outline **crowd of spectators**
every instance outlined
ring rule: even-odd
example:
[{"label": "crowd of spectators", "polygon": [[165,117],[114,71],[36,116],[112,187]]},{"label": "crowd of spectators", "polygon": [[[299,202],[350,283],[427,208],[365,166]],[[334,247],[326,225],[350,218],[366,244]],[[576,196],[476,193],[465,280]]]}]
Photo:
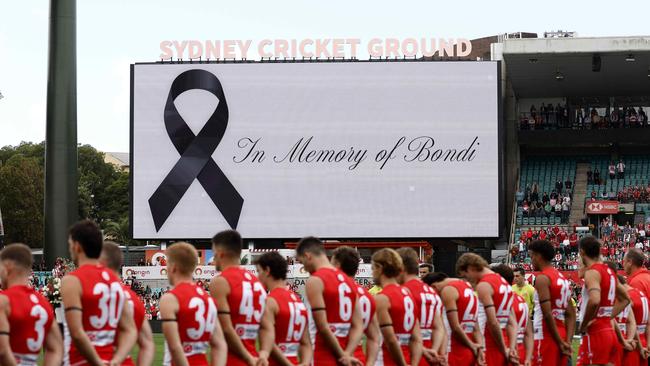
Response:
[{"label": "crowd of spectators", "polygon": [[550,192],[540,192],[537,184],[535,183],[531,186],[527,185],[524,191],[518,190],[516,194],[517,203],[523,210],[523,217],[549,217],[552,215],[558,216],[562,218],[562,223],[568,222],[571,206],[573,182],[569,179],[564,182],[558,178],[555,184],[555,189]]},{"label": "crowd of spectators", "polygon": [[583,129],[633,128],[650,126],[648,117],[643,107],[618,107],[618,106],[603,108],[576,106],[570,109],[567,104],[563,105],[559,103],[556,105],[542,103],[539,107],[531,105],[529,112],[522,112],[520,115],[520,128],[531,130],[564,128]]}]

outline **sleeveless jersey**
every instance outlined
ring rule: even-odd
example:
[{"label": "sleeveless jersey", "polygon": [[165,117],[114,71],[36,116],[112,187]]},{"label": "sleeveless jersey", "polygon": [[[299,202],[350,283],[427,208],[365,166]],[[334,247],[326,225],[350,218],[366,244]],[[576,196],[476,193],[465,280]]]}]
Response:
[{"label": "sleeveless jersey", "polygon": [[[176,318],[180,340],[182,345],[184,354],[187,359],[189,365],[204,366],[209,365],[206,356],[209,346],[209,342],[217,322],[217,309],[214,301],[211,296],[202,289],[193,283],[184,282],[177,285],[168,292],[177,298],[179,306]],[[165,342],[165,353],[163,363],[166,366],[173,365],[171,354],[168,348],[167,342]]]},{"label": "sleeveless jersey", "polygon": [[641,340],[644,348],[647,343],[646,334],[646,330],[648,325],[650,314],[649,302],[644,292],[638,289],[634,288],[629,288],[628,293],[632,302],[632,309],[637,325],[637,331]]},{"label": "sleeveless jersey", "polygon": [[[123,285],[124,292],[126,296],[126,303],[132,311],[135,325],[138,334],[140,333],[144,320],[145,314],[145,310],[144,305],[138,296],[129,286]],[[129,354],[121,366],[135,366],[135,365]]]},{"label": "sleeveless jersey", "polygon": [[[504,331],[508,323],[514,297],[514,293],[510,284],[508,284],[502,276],[496,273],[491,273],[484,276],[478,283],[488,283],[493,290],[492,301],[496,314],[497,320],[501,329],[506,346],[508,345],[508,341],[506,333]],[[486,348],[492,347],[496,347],[496,341],[493,337],[491,332],[486,330],[484,333]]]},{"label": "sleeveless jersey", "polygon": [[515,294],[513,304],[513,309],[518,327],[517,339],[517,343],[523,344],[524,340],[525,331],[528,323],[529,311],[528,306],[524,298],[517,294]]},{"label": "sleeveless jersey", "polygon": [[39,293],[30,287],[22,285],[13,286],[2,292],[8,298],[10,309],[10,313],[8,318],[10,329],[10,336],[9,338],[10,346],[18,365],[25,366],[36,366],[39,354],[43,346],[44,340],[50,330],[53,323],[54,313],[50,303]]},{"label": "sleeveless jersey", "polygon": [[[329,327],[343,349],[346,349],[353,314],[355,309],[357,298],[355,291],[357,284],[340,270],[333,268],[322,268],[311,274],[312,276],[320,278],[323,283],[323,298],[325,302],[325,310]],[[333,353],[327,346],[320,334],[316,334],[314,346],[314,360],[318,360],[317,364],[330,365],[335,365],[337,361]]]},{"label": "sleeveless jersey", "polygon": [[[412,296],[407,288],[395,284],[391,284],[382,289],[382,291],[378,294],[386,296],[389,300],[390,305],[389,312],[394,332],[407,364],[410,364],[410,354],[409,345],[415,323],[417,319],[415,310],[416,306]],[[382,347],[384,366],[398,365],[391,357],[387,346],[384,344]]]},{"label": "sleeveless jersey", "polygon": [[624,339],[625,337],[626,339],[627,324],[629,316],[632,307],[632,303],[624,308],[615,319],[616,324],[620,331]]},{"label": "sleeveless jersey", "polygon": [[[376,305],[374,297],[370,294],[366,288],[357,284],[357,291],[358,303],[363,323],[363,327],[364,333],[367,332],[368,327],[376,312]],[[361,343],[355,350],[354,357],[356,358],[365,364],[366,356],[363,351]]]},{"label": "sleeveless jersey", "polygon": [[588,328],[588,332],[601,330],[604,329],[611,329],[612,326],[611,321],[612,314],[615,297],[615,292],[617,281],[616,274],[605,263],[594,263],[589,268],[589,270],[596,270],[600,275],[600,301],[598,311],[592,324]]},{"label": "sleeveless jersey", "polygon": [[[460,325],[464,332],[473,339],[473,335],[472,334],[477,324],[478,312],[478,299],[473,289],[469,283],[463,280],[453,280],[448,283],[448,285],[453,287],[458,291],[457,307],[458,317]],[[452,335],[452,347],[455,340],[458,345],[462,345],[463,344]]]},{"label": "sleeveless jersey", "polygon": [[[558,270],[552,267],[548,267],[537,275],[546,275],[549,279],[549,287],[551,311],[558,330],[565,329],[565,314],[568,304],[571,292],[570,288],[570,284]],[[544,322],[538,292],[534,293],[534,309],[533,320],[534,340],[552,339],[548,325]]]},{"label": "sleeveless jersey", "polygon": [[[442,312],[442,301],[435,290],[417,278],[411,280],[406,282],[402,285],[409,290],[415,302],[415,313],[420,323],[423,345],[424,348],[431,349],[433,342],[432,336],[434,327],[434,318]],[[423,356],[420,362],[421,366],[429,365]]]},{"label": "sleeveless jersey", "polygon": [[[272,290],[267,296],[274,299],[278,306],[278,312],[275,318],[275,343],[290,362],[295,365],[298,364],[298,353],[300,345],[300,341],[307,328],[308,319],[306,306],[294,292],[284,287],[279,287]],[[269,360],[269,365],[280,365],[272,356]]]},{"label": "sleeveless jersey", "polygon": [[[117,338],[116,333],[118,325],[126,299],[120,280],[112,271],[99,264],[95,265],[87,264],[80,267],[68,275],[78,278],[81,285],[82,326],[99,357],[103,360],[108,361],[112,359]],[[73,366],[86,365],[85,359],[72,343],[67,325],[65,323],[64,333],[65,337],[64,352],[64,364]]]},{"label": "sleeveless jersey", "polygon": [[[257,356],[255,345],[264,309],[267,293],[265,289],[256,276],[242,268],[238,267],[230,267],[221,272],[220,276],[224,278],[228,283],[230,288],[230,293],[227,298],[230,311],[231,322],[236,333],[242,341],[248,352],[253,356]],[[227,364],[230,366],[246,365],[245,361],[234,353],[229,351]]]}]

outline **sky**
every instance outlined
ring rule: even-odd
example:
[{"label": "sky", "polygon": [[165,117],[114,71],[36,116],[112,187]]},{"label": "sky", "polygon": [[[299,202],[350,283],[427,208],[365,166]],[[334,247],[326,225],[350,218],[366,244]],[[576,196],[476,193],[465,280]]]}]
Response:
[{"label": "sky", "polygon": [[[254,44],[261,39],[358,38],[366,41],[372,38],[476,38],[510,32],[534,32],[541,36],[544,32],[559,29],[577,32],[580,37],[649,35],[647,16],[650,12],[650,1],[564,1],[548,0],[540,2],[516,1],[437,1],[335,0],[321,1],[299,0],[250,1],[166,0],[77,0],[77,74],[78,142],[92,145],[103,151],[127,153],[129,146],[129,64],[136,62],[157,61],[160,53],[159,43],[164,40],[203,40],[252,39]],[[0,100],[0,146],[16,145],[23,141],[41,142],[45,136],[49,0],[0,1],[0,92],[5,97]]]}]

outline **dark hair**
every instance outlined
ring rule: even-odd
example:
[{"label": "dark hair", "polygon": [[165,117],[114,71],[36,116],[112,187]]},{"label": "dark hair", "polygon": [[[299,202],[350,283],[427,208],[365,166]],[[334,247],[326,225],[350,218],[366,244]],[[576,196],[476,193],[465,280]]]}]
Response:
[{"label": "dark hair", "polygon": [[618,269],[616,263],[612,261],[605,261],[604,264],[605,264],[616,273]]},{"label": "dark hair", "polygon": [[492,267],[491,268],[494,272],[502,276],[509,284],[513,284],[514,278],[514,273],[512,269],[508,266],[504,264],[499,264]]},{"label": "dark hair", "polygon": [[617,275],[619,282],[620,283],[623,285],[625,285],[627,282],[624,276],[620,275]]},{"label": "dark hair", "polygon": [[301,256],[308,252],[313,254],[320,255],[325,253],[322,241],[317,238],[312,236],[308,236],[301,239],[298,243],[296,247],[296,255]]},{"label": "dark hair", "polygon": [[335,249],[332,254],[332,258],[338,262],[340,266],[340,270],[350,277],[354,277],[356,274],[359,266],[360,258],[358,251],[348,246],[342,246]]},{"label": "dark hair", "polygon": [[419,263],[419,268],[428,268],[430,273],[431,272],[432,272],[434,267],[433,266],[431,263],[421,263],[420,265]]},{"label": "dark hair", "polygon": [[270,274],[274,279],[281,280],[285,280],[288,268],[288,264],[284,257],[277,252],[267,252],[257,258],[254,264],[258,266],[263,269],[269,269]]},{"label": "dark hair", "polygon": [[552,261],[555,255],[555,250],[553,246],[549,241],[545,240],[535,240],[528,246],[528,250],[541,255],[543,259],[548,262]]},{"label": "dark hair", "polygon": [[117,244],[111,241],[106,241],[103,245],[102,252],[100,257],[103,257],[105,261],[107,267],[115,271],[119,271],[122,265],[123,257],[122,251]]},{"label": "dark hair", "polygon": [[634,266],[638,267],[642,267],[645,261],[645,254],[639,249],[635,248],[632,248],[625,254],[625,258],[629,260]]},{"label": "dark hair", "polygon": [[525,276],[525,272],[526,273],[524,268],[522,267],[518,267],[514,269],[515,274],[517,272],[521,274],[523,276]]},{"label": "dark hair", "polygon": [[414,249],[409,247],[398,248],[397,252],[400,256],[402,260],[404,267],[404,271],[408,274],[413,274],[417,275],[419,272],[419,261],[418,256]]},{"label": "dark hair", "polygon": [[465,253],[460,256],[456,264],[456,272],[458,273],[462,272],[467,271],[469,267],[473,267],[475,270],[479,271],[484,268],[489,266],[487,262],[484,258],[477,254],[473,253]]},{"label": "dark hair", "polygon": [[20,243],[14,243],[6,246],[0,253],[0,260],[4,261],[7,260],[11,261],[26,270],[31,270],[33,264],[33,260],[32,253],[30,249],[27,245]]},{"label": "dark hair", "polygon": [[579,243],[579,248],[583,251],[586,256],[592,259],[597,259],[600,255],[600,243],[598,239],[591,235],[589,235],[582,238]]},{"label": "dark hair", "polygon": [[430,286],[434,284],[442,281],[449,277],[448,275],[442,272],[434,272],[428,274],[422,278],[423,282]]},{"label": "dark hair", "polygon": [[70,227],[69,231],[69,235],[72,240],[80,244],[87,258],[95,259],[99,258],[102,250],[103,242],[102,232],[95,222],[86,219],[78,222]]},{"label": "dark hair", "polygon": [[239,257],[241,254],[243,244],[241,236],[237,231],[233,230],[226,230],[220,232],[213,236],[212,243],[214,247],[220,247],[230,254],[234,257]]}]

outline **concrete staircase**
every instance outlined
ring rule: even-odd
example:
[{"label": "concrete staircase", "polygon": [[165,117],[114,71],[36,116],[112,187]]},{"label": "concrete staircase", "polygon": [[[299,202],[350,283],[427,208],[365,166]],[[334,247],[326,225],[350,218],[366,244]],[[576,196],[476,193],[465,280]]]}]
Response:
[{"label": "concrete staircase", "polygon": [[576,177],[573,186],[573,191],[571,211],[569,221],[569,225],[573,225],[575,224],[580,225],[581,221],[585,213],[585,207],[584,203],[587,194],[586,190],[587,186],[587,172],[590,167],[590,163],[578,163],[576,167]]}]

